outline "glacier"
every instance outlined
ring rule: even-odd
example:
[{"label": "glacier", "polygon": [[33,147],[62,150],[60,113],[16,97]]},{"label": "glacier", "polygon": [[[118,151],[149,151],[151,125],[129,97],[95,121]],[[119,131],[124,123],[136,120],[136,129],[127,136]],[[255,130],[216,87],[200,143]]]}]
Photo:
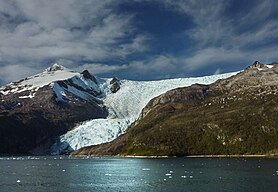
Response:
[{"label": "glacier", "polygon": [[86,146],[95,145],[111,141],[118,137],[119,135],[124,134],[126,129],[138,118],[141,111],[151,99],[172,89],[189,86],[196,83],[203,84],[210,84],[219,79],[227,78],[238,73],[238,72],[229,73],[200,77],[170,79],[155,81],[142,81],[120,80],[120,88],[116,93],[112,93],[110,89],[110,83],[111,79],[107,79],[97,78],[99,88],[103,94],[99,97],[103,102],[104,106],[108,109],[109,116],[104,119],[94,119],[79,123],[74,129],[61,136],[56,143],[52,145],[50,153],[54,155],[64,153],[68,153]]},{"label": "glacier", "polygon": [[[86,101],[92,100],[104,106],[108,111],[108,117],[104,119],[93,119],[78,123],[73,129],[60,136],[50,149],[50,153],[54,155],[68,153],[86,146],[95,145],[111,141],[118,137],[119,135],[124,134],[126,129],[138,118],[142,110],[150,100],[172,89],[189,86],[196,83],[203,84],[210,84],[219,79],[227,78],[238,73],[236,72],[200,77],[170,79],[154,81],[143,81],[119,80],[120,89],[115,92],[111,92],[111,80],[114,78],[100,78],[92,76],[88,71],[80,73],[66,68],[56,63],[39,74],[23,79],[17,82],[13,82],[3,87],[0,87],[0,94],[6,95],[16,93],[25,93],[17,98],[22,99],[31,99],[36,97],[36,92],[41,88],[45,86],[50,86],[55,94],[57,102],[75,102],[75,100],[70,100],[68,94],[76,95],[76,99],[80,99]],[[63,86],[62,81],[68,85]]]}]

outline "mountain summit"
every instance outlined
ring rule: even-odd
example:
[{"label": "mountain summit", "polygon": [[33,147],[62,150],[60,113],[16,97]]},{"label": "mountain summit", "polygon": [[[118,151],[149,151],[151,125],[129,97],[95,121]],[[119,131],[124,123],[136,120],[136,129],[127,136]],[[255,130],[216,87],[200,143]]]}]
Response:
[{"label": "mountain summit", "polygon": [[0,88],[1,97],[0,108],[0,143],[4,146],[0,148],[0,153],[28,153],[35,148],[45,143],[49,142],[49,139],[60,135],[72,129],[75,124],[89,119],[100,118],[105,118],[109,114],[98,97],[102,92],[99,88],[98,83],[91,74],[90,78],[86,78],[89,74],[85,75],[81,73],[71,71],[60,65],[55,64],[39,74],[9,84]]},{"label": "mountain summit", "polygon": [[54,64],[46,70],[49,72],[59,71],[60,70],[61,71],[65,69],[66,68],[61,65],[57,63],[54,63]]}]

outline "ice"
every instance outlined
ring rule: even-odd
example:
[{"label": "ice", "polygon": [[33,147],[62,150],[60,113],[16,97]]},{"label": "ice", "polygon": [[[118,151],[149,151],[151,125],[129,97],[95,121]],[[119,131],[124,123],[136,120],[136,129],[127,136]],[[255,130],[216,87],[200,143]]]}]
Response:
[{"label": "ice", "polygon": [[151,169],[149,168],[142,168],[143,171],[149,171]]},{"label": "ice", "polygon": [[71,151],[79,149],[83,147],[108,142],[113,140],[125,132],[126,128],[134,122],[138,117],[141,111],[151,99],[169,90],[176,88],[189,86],[196,83],[203,84],[209,84],[214,82],[219,79],[226,78],[236,74],[239,72],[229,73],[209,76],[192,78],[183,78],[171,79],[156,81],[140,81],[120,80],[121,88],[116,93],[112,93],[109,88],[110,84],[109,83],[111,79],[98,79],[99,83],[99,88],[103,93],[100,99],[101,99],[108,110],[109,116],[105,119],[95,119],[84,122],[77,126],[71,131],[68,132],[60,137],[60,141],[53,145],[51,151],[52,154],[59,154],[66,149]]},{"label": "ice", "polygon": [[[116,93],[112,93],[110,89],[111,87],[110,82],[112,78],[103,79],[101,78],[96,78],[97,82],[86,78],[80,73],[72,71],[64,67],[57,64],[55,64],[41,73],[24,79],[18,82],[11,83],[4,87],[0,87],[0,93],[6,95],[12,93],[19,93],[27,91],[27,95],[22,95],[18,97],[21,99],[32,99],[40,88],[49,85],[53,90],[56,96],[56,101],[61,102],[67,102],[68,100],[67,95],[72,94],[81,99],[86,100],[92,100],[96,101],[101,100],[108,111],[109,116],[105,119],[94,119],[79,123],[74,129],[61,136],[60,137],[58,142],[51,147],[51,154],[59,154],[65,152],[66,149],[68,153],[86,146],[94,145],[112,141],[120,135],[124,133],[127,128],[138,118],[141,111],[151,99],[169,90],[181,87],[189,86],[196,83],[203,84],[209,84],[214,82],[219,79],[226,78],[236,74],[237,72],[202,77],[190,78],[181,78],[156,81],[140,81],[120,80],[120,88]],[[63,80],[71,82],[64,86],[58,82]]]}]

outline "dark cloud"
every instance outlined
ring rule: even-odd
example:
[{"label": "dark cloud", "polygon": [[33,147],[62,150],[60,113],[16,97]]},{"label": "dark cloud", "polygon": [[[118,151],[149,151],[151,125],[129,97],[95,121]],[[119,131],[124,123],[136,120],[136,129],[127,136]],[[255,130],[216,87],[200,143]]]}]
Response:
[{"label": "dark cloud", "polygon": [[0,0],[0,76],[1,82],[8,82],[41,71],[53,62],[59,62],[68,67],[79,70],[87,68],[99,76],[118,76],[124,78],[145,80],[209,74],[241,69],[255,60],[259,60],[263,62],[270,62],[278,59],[278,3],[274,0],[253,1],[217,0],[135,0],[131,1],[101,0],[80,1],[76,0],[59,1],[53,0],[46,1],[40,0]]}]

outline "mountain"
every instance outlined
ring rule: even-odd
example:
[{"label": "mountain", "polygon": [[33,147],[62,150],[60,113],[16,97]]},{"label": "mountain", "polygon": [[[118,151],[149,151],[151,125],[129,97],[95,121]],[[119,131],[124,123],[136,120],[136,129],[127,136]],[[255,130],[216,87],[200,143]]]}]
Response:
[{"label": "mountain", "polygon": [[55,64],[41,73],[9,84],[0,88],[1,101],[0,106],[0,144],[5,147],[0,148],[0,154],[6,153],[10,154],[23,153],[40,153],[63,154],[68,153],[86,146],[94,145],[111,141],[125,132],[126,128],[132,124],[138,117],[141,111],[151,99],[171,89],[179,87],[189,86],[195,83],[209,84],[221,78],[226,78],[237,73],[229,73],[225,74],[194,78],[186,78],[172,79],[157,81],[138,81],[120,80],[114,77],[105,79],[95,77],[86,70],[80,73],[70,70],[58,64]]},{"label": "mountain", "polygon": [[41,73],[21,80],[17,82],[13,82],[5,86],[0,88],[1,97],[0,108],[0,143],[2,147],[0,149],[0,154],[7,154],[28,153],[33,149],[48,141],[48,139],[61,135],[73,128],[76,123],[90,119],[97,118],[107,118],[108,112],[103,105],[103,102],[98,98],[102,93],[98,86],[98,80],[87,71],[80,73],[75,72],[57,64],[55,64]]},{"label": "mountain", "polygon": [[195,84],[188,87],[179,88],[171,90],[152,99],[143,109],[138,119],[127,129],[125,133],[113,141],[108,143],[82,148],[71,154],[82,156],[93,155],[132,155],[139,156],[143,155],[160,156],[215,155],[263,154],[273,155],[278,155],[278,63],[274,63],[266,65],[256,62],[243,71],[228,78],[219,80],[209,85],[199,84]]},{"label": "mountain", "polygon": [[120,87],[117,92],[113,93],[113,85],[116,78],[108,79],[101,84],[100,87],[105,87],[110,86],[110,89],[104,89],[104,95],[101,99],[108,112],[108,117],[104,119],[103,118],[93,119],[88,121],[82,122],[72,130],[61,136],[59,140],[51,147],[51,154],[59,154],[68,153],[86,146],[94,145],[108,142],[113,140],[125,132],[125,131],[138,117],[141,111],[151,99],[171,89],[179,87],[189,86],[195,83],[209,84],[219,79],[228,77],[237,73],[226,73],[228,74],[215,75],[203,77],[170,79],[157,81],[141,81],[119,80],[117,82]]}]

